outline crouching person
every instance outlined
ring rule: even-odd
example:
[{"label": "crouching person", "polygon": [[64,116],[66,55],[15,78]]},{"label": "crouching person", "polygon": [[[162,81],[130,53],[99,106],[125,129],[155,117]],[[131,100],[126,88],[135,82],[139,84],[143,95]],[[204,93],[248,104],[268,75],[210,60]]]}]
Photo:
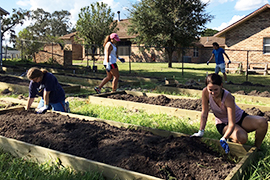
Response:
[{"label": "crouching person", "polygon": [[44,69],[40,69],[35,67],[28,69],[27,76],[30,81],[31,79],[29,86],[29,95],[26,108],[28,110],[31,106],[36,96],[40,96],[42,97],[37,108],[37,113],[43,113],[49,109],[51,109],[55,111],[68,112],[69,112],[69,105],[67,101],[65,104],[65,93],[63,89],[59,83],[58,82],[57,78],[51,73]]}]

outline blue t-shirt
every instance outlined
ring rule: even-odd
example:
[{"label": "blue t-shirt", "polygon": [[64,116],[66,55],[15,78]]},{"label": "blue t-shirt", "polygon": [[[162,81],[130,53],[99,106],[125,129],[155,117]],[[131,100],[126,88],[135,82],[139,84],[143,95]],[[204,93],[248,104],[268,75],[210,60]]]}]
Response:
[{"label": "blue t-shirt", "polygon": [[49,98],[49,103],[57,103],[61,102],[65,100],[65,93],[63,89],[59,83],[58,82],[57,78],[51,73],[45,73],[41,82],[38,83],[31,80],[29,86],[29,96],[30,98],[34,98],[38,95],[43,97],[43,91],[50,91]]},{"label": "blue t-shirt", "polygon": [[214,49],[212,52],[215,56],[215,58],[216,64],[220,64],[226,62],[224,60],[223,53],[225,52],[224,49],[220,48],[216,49],[218,50]]}]

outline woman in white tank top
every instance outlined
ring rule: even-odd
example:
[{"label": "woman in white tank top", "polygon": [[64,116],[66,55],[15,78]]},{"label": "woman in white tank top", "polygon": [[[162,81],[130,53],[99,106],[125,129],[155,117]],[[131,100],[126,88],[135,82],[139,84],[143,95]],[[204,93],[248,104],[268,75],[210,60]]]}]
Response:
[{"label": "woman in white tank top", "polygon": [[121,62],[125,62],[126,61],[122,58],[118,58],[116,45],[120,40],[117,34],[115,33],[111,33],[113,34],[108,35],[104,41],[104,45],[103,43],[104,49],[104,59],[103,63],[105,68],[106,68],[107,77],[104,78],[101,83],[98,87],[95,87],[95,91],[99,94],[101,93],[101,88],[109,81],[113,78],[112,85],[112,92],[114,92],[116,91],[119,78],[119,71],[116,63],[117,61],[117,57]]},{"label": "woman in white tank top", "polygon": [[192,136],[203,137],[204,131],[206,125],[209,109],[209,104],[216,118],[216,126],[222,137],[220,140],[220,144],[224,149],[227,154],[229,151],[229,147],[226,141],[229,139],[236,143],[245,144],[248,139],[248,133],[256,130],[255,141],[255,146],[259,149],[268,129],[268,123],[266,119],[262,116],[258,116],[248,115],[235,104],[234,98],[228,90],[223,89],[222,84],[222,77],[214,73],[207,76],[206,81],[206,86],[203,90],[202,95],[202,108],[200,128],[199,132],[192,135]]}]

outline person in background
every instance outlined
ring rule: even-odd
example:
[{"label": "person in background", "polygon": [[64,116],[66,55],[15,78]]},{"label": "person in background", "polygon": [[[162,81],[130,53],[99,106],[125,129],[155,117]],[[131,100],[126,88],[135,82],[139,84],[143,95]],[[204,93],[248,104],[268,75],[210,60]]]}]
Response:
[{"label": "person in background", "polygon": [[223,48],[220,48],[218,43],[216,42],[212,43],[213,47],[212,55],[208,61],[207,62],[207,66],[211,60],[215,57],[216,66],[215,69],[215,73],[218,74],[220,69],[221,73],[222,71],[224,78],[226,84],[227,82],[227,76],[225,70],[225,63],[223,54],[227,57],[229,61],[228,63],[230,64],[231,62],[228,55],[225,52]]},{"label": "person in background", "polygon": [[63,89],[59,83],[58,82],[57,78],[51,73],[44,69],[40,69],[35,67],[31,67],[27,72],[27,76],[30,81],[31,79],[29,86],[29,95],[27,103],[26,110],[30,109],[31,106],[34,100],[34,99],[37,95],[42,97],[37,108],[37,113],[43,113],[49,109],[51,109],[55,111],[68,112],[69,112],[69,103],[65,101],[65,93]]},{"label": "person in background", "polygon": [[112,33],[105,38],[103,46],[104,46],[104,52],[105,52],[103,64],[106,69],[107,76],[103,79],[99,86],[94,88],[97,93],[100,94],[101,92],[101,88],[109,81],[113,78],[112,85],[112,92],[114,92],[116,91],[119,78],[119,72],[117,64],[116,63],[118,58],[122,63],[126,61],[122,58],[119,58],[117,54],[117,49],[116,45],[120,40],[117,34],[116,33]]},{"label": "person in background", "polygon": [[216,123],[216,127],[218,131],[222,136],[220,140],[220,144],[224,149],[227,154],[229,151],[229,147],[226,140],[230,139],[233,142],[243,144],[247,142],[249,132],[255,131],[255,146],[259,149],[268,129],[268,122],[264,117],[258,116],[249,115],[236,105],[234,98],[229,91],[223,89],[222,77],[215,73],[208,75],[205,82],[206,86],[202,92],[202,109],[200,125],[200,130],[196,133],[190,137],[202,137],[204,134],[204,129],[205,129],[209,111],[209,104],[215,116]]}]

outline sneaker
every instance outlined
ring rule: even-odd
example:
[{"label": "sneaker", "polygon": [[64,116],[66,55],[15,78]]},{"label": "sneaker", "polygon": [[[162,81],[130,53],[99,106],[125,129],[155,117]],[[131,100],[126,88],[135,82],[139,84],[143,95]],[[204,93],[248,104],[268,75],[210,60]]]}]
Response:
[{"label": "sneaker", "polygon": [[98,95],[99,94],[101,93],[101,89],[99,87],[95,87],[94,89]]},{"label": "sneaker", "polygon": [[70,113],[69,102],[67,100],[65,103],[65,111],[68,113]]}]

